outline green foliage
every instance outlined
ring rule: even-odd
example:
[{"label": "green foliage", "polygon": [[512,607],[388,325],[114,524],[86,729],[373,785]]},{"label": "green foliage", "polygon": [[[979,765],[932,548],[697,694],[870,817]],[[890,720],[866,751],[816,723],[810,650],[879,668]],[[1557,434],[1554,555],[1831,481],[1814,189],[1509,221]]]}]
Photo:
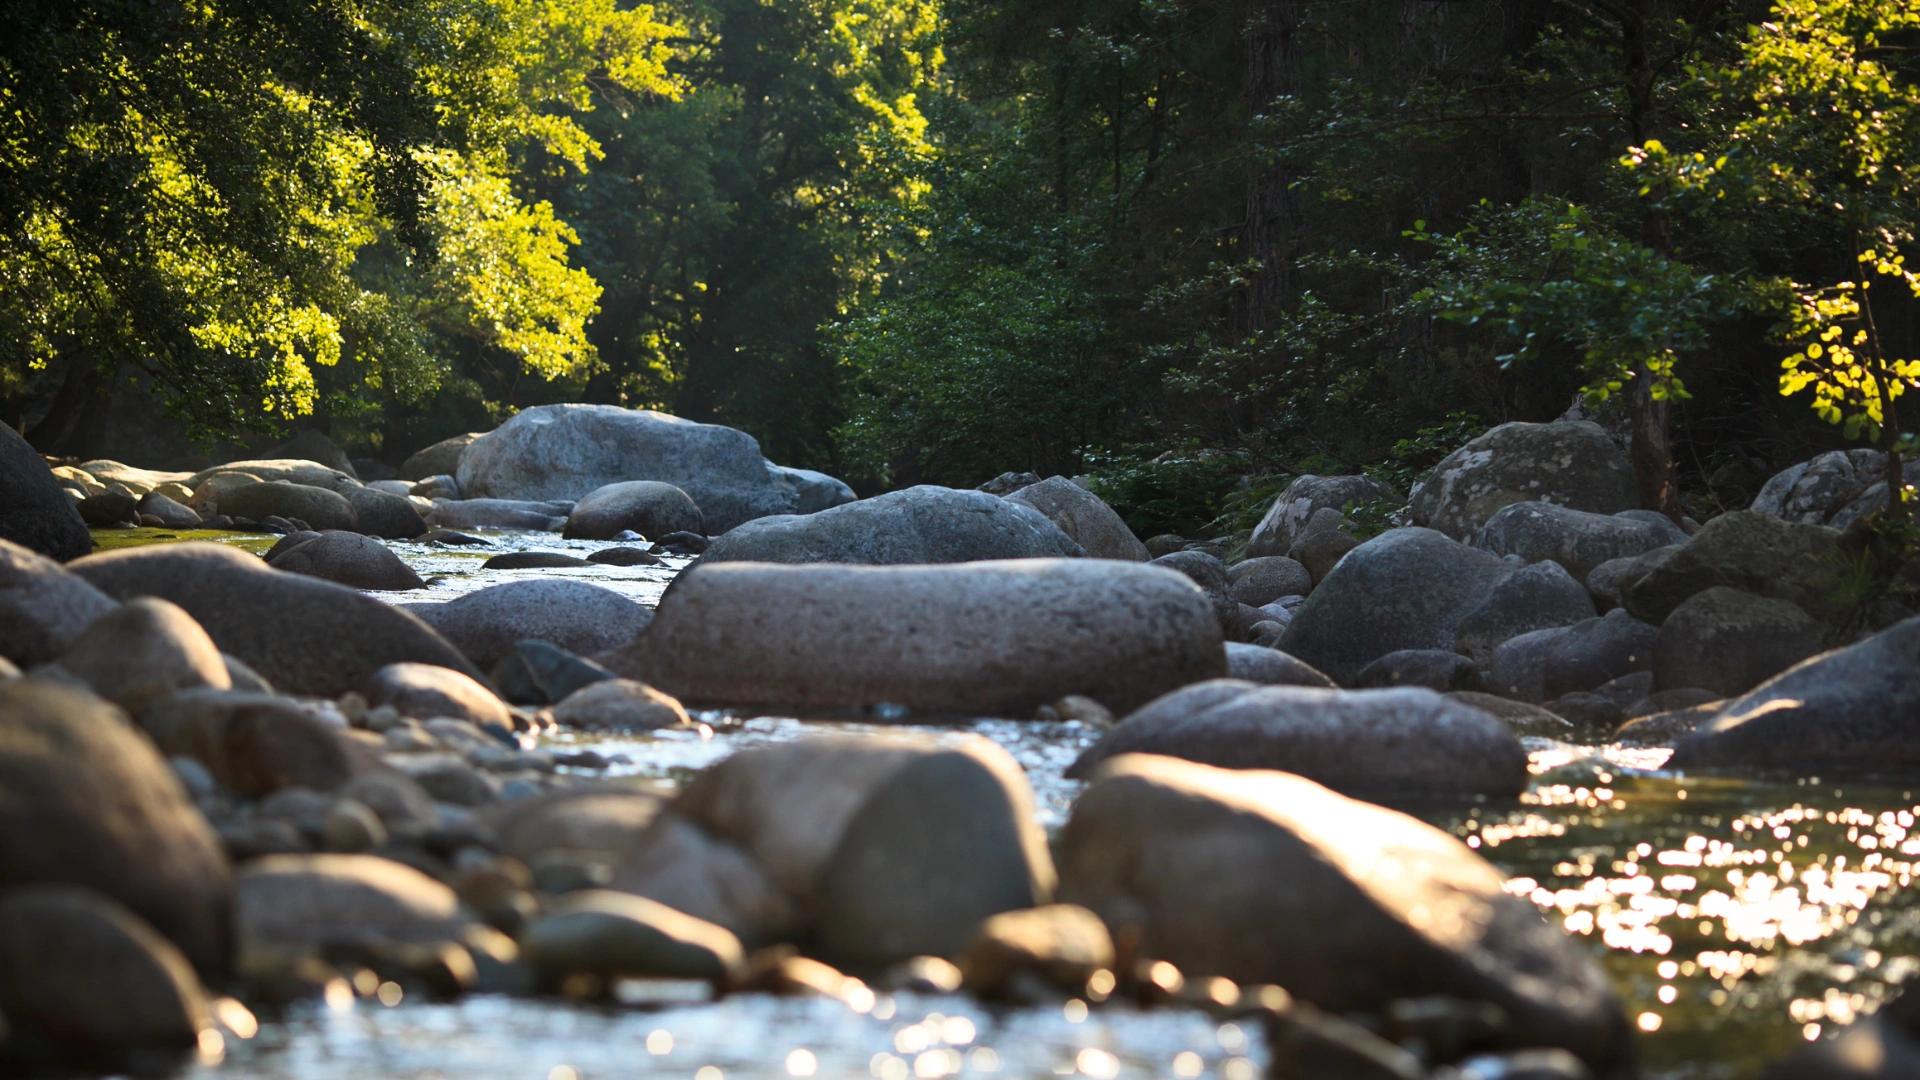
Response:
[{"label": "green foliage", "polygon": [[0,23],[0,318],[13,330],[0,345],[10,390],[125,368],[145,373],[170,407],[208,433],[310,413],[321,400],[320,370],[347,367],[364,390],[421,398],[440,385],[446,370],[429,359],[452,335],[515,358],[538,375],[580,371],[593,361],[582,327],[595,311],[599,289],[566,264],[575,236],[541,203],[523,201],[512,180],[530,152],[581,168],[599,149],[567,113],[586,108],[589,76],[651,95],[678,91],[665,69],[670,28],[645,7],[620,10],[612,0],[373,0],[346,8],[287,0],[48,3],[10,4]]},{"label": "green foliage", "polygon": [[1112,454],[1089,452],[1090,489],[1113,507],[1139,537],[1173,534],[1190,537],[1212,535],[1225,524],[1242,519],[1254,504],[1253,488],[1272,484],[1254,485],[1243,481],[1249,463],[1245,455],[1212,450],[1172,450],[1149,458],[1139,452]]},{"label": "green foliage", "polygon": [[1516,343],[1514,350],[1495,357],[1504,366],[1558,352],[1576,355],[1586,382],[1582,393],[1596,406],[1623,391],[1643,373],[1650,377],[1653,400],[1685,400],[1689,395],[1676,370],[1681,355],[1704,347],[1709,322],[1730,312],[1729,300],[1718,279],[1672,259],[1609,228],[1580,206],[1555,200],[1529,199],[1500,209],[1483,202],[1468,226],[1450,236],[1429,232],[1419,220],[1407,236],[1435,247],[1438,264],[1414,300],[1442,317],[1471,326],[1488,325]]}]

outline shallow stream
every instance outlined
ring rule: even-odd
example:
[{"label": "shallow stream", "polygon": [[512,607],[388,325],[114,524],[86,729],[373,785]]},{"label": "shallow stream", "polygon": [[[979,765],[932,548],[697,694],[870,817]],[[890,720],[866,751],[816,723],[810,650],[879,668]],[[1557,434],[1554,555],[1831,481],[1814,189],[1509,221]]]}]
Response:
[{"label": "shallow stream", "polygon": [[[1643,1075],[1660,1080],[1744,1080],[1803,1040],[1866,1013],[1920,966],[1919,805],[1912,790],[1804,781],[1678,776],[1660,771],[1666,751],[1577,746],[1529,739],[1534,782],[1518,802],[1428,806],[1416,812],[1474,846],[1508,875],[1510,890],[1529,899],[1602,957],[1639,1031]],[[604,1077],[724,1077],[1165,1076],[1254,1080],[1265,1064],[1259,1031],[1182,1010],[1139,1011],[1071,1002],[1063,1008],[991,1009],[965,998],[880,995],[862,1012],[836,1002],[741,996],[718,1001],[676,999],[608,1009],[477,996],[454,1004],[314,1005],[272,1022],[202,1078],[254,1076],[326,1080],[447,1077],[594,1080]],[[589,551],[609,545],[525,533],[486,533],[486,550],[392,545],[430,583],[428,593],[391,594],[393,599],[446,601],[491,584],[532,576],[574,576],[654,604],[678,567],[481,571],[484,558],[507,550]],[[614,757],[614,771],[675,781],[745,745],[876,726],[710,714],[699,731],[659,736],[556,740]],[[985,734],[1004,745],[1028,770],[1046,826],[1062,822],[1078,786],[1060,773],[1099,733],[1084,725],[985,720],[937,730]],[[105,547],[192,536],[264,551],[274,538],[129,530],[97,533]]]}]

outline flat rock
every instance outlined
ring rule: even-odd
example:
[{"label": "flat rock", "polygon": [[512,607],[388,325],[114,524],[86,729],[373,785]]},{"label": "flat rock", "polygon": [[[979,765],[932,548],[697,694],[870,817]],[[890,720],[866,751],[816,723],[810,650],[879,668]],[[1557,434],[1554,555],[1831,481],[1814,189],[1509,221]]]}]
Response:
[{"label": "flat rock", "polygon": [[1021,716],[1070,694],[1085,694],[1113,708],[1130,708],[1172,688],[1225,673],[1225,656],[1211,604],[1193,583],[1165,569],[1107,561],[1058,559],[895,567],[803,566],[700,562],[680,576],[662,599],[655,622],[631,646],[599,658],[611,671],[647,682],[689,703],[841,708],[893,704],[933,712]]},{"label": "flat rock", "polygon": [[1155,700],[1128,716],[1068,768],[1068,778],[1085,779],[1107,760],[1129,753],[1159,754],[1226,768],[1284,769],[1348,794],[1409,798],[1464,794],[1515,795],[1527,782],[1527,755],[1509,729],[1487,713],[1423,688],[1354,691],[1253,685],[1224,679],[1195,684]]},{"label": "flat rock", "polygon": [[1028,505],[977,492],[920,485],[808,515],[784,515],[763,518],[734,529],[715,539],[701,557],[701,562],[852,563],[878,565],[922,564],[1083,555],[1085,550],[1043,514]]}]

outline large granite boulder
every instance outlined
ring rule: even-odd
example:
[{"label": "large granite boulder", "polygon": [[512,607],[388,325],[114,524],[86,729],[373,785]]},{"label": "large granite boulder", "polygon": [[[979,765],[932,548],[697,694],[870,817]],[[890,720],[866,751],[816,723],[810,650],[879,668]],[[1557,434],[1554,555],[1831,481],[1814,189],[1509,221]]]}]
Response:
[{"label": "large granite boulder", "polygon": [[260,459],[231,462],[193,473],[185,482],[186,486],[196,491],[209,481],[231,474],[244,474],[258,481],[288,483],[322,488],[330,491],[341,492],[359,485],[358,479],[343,471],[314,461],[302,459]]},{"label": "large granite boulder", "polygon": [[1641,511],[1606,514],[1588,513],[1548,502],[1532,501],[1510,504],[1492,515],[1472,539],[1473,546],[1501,555],[1517,555],[1529,562],[1554,560],[1580,581],[1584,581],[1595,567],[1610,560],[1639,555],[1664,546],[1686,543],[1687,535],[1676,523],[1658,513]]},{"label": "large granite boulder", "polygon": [[1603,616],[1586,619],[1572,625],[1529,632],[1502,643],[1491,655],[1485,680],[1489,691],[1525,702],[1544,703],[1570,693],[1592,691],[1616,679],[1652,669],[1658,629],[1631,617],[1625,610],[1616,609]]},{"label": "large granite boulder", "polygon": [[94,547],[90,533],[72,498],[65,494],[46,462],[12,427],[0,421],[0,541],[9,541],[64,562],[87,554]]},{"label": "large granite boulder", "polygon": [[1464,541],[1480,529],[1497,511],[1516,502],[1542,501],[1599,514],[1613,514],[1636,506],[1633,472],[1626,455],[1599,425],[1585,421],[1559,421],[1542,424],[1515,422],[1497,426],[1450,454],[1412,491],[1412,521]]},{"label": "large granite boulder", "polygon": [[118,901],[169,939],[203,972],[223,972],[227,967],[231,880],[227,859],[211,829],[153,745],[116,708],[82,691],[31,678],[0,682],[0,891],[33,884],[79,885]]},{"label": "large granite boulder", "polygon": [[1009,494],[1006,499],[1028,505],[1043,514],[1084,549],[1089,557],[1143,562],[1149,560],[1147,549],[1112,508],[1091,492],[1063,476],[1055,476]]},{"label": "large granite boulder", "polygon": [[1851,646],[1816,656],[1771,679],[1723,707],[1715,719],[1678,744],[1670,763],[1672,768],[1762,768],[1804,775],[1874,775],[1909,781],[1920,774],[1920,741],[1913,738],[1913,720],[1920,712],[1920,617],[1909,619]]},{"label": "large granite boulder", "polygon": [[156,596],[179,605],[202,626],[224,653],[237,657],[279,689],[289,693],[334,696],[358,689],[373,672],[390,663],[414,661],[448,667],[477,678],[485,678],[456,648],[415,617],[344,585],[271,569],[259,559],[224,545],[196,542],[120,550],[91,556],[71,565],[73,572],[112,598]]},{"label": "large granite boulder", "polygon": [[88,625],[117,606],[117,602],[46,556],[0,538],[0,654],[24,669],[56,659]]},{"label": "large granite boulder", "polygon": [[489,670],[515,651],[516,643],[527,640],[548,642],[575,654],[590,655],[629,644],[653,618],[647,609],[629,597],[585,582],[557,578],[511,582],[485,588],[442,604],[413,604],[407,609],[454,644],[482,670]]},{"label": "large granite boulder", "polygon": [[1131,714],[1079,757],[1066,772],[1068,778],[1085,779],[1107,760],[1129,753],[1159,754],[1226,768],[1278,769],[1301,775],[1341,792],[1380,800],[1468,794],[1513,796],[1526,787],[1527,755],[1505,724],[1485,712],[1421,687],[1352,691],[1291,686],[1269,686],[1224,679],[1194,684],[1161,697]]},{"label": "large granite boulder", "polygon": [[1320,476],[1304,474],[1288,484],[1253,531],[1248,550],[1249,557],[1288,555],[1296,542],[1305,534],[1309,522],[1318,511],[1327,509],[1341,515],[1348,507],[1394,497],[1393,490],[1383,484],[1363,475]]},{"label": "large granite boulder", "polygon": [[701,563],[681,575],[662,600],[653,623],[631,646],[600,658],[612,671],[652,684],[689,703],[835,708],[892,704],[933,712],[1023,716],[1068,694],[1086,694],[1116,709],[1132,708],[1170,689],[1225,673],[1225,654],[1211,602],[1190,580],[1162,568],[1100,560],[1059,559],[894,567]]},{"label": "large granite boulder", "polygon": [[1853,566],[1838,531],[1818,525],[1794,524],[1754,511],[1735,511],[1712,519],[1682,547],[1658,559],[1650,558],[1641,575],[1623,588],[1625,609],[1644,621],[1659,625],[1690,596],[1720,586],[1794,603],[1813,616],[1829,621],[1845,620],[1858,595],[1846,585]]},{"label": "large granite boulder", "polygon": [[1298,608],[1278,647],[1348,686],[1368,663],[1388,654],[1407,649],[1455,649],[1458,627],[1483,607],[1498,585],[1518,571],[1520,565],[1469,547],[1428,528],[1391,529],[1347,553]]},{"label": "large granite boulder", "polygon": [[1118,939],[1135,941],[1139,957],[1170,962],[1190,978],[1215,975],[1246,983],[1277,983],[1302,1000],[1336,1011],[1382,1012],[1395,999],[1441,997],[1491,1004],[1507,1017],[1498,1041],[1513,1047],[1562,1047],[1579,1055],[1598,1076],[1613,1076],[1630,1058],[1629,1035],[1621,1007],[1593,954],[1549,923],[1528,900],[1507,893],[1504,874],[1454,837],[1407,815],[1344,797],[1301,777],[1276,772],[1220,769],[1163,757],[1131,755],[1109,761],[1076,802],[1058,844],[1062,902],[1082,904],[1103,917]]},{"label": "large granite boulder", "polygon": [[923,564],[1083,555],[1084,549],[1042,513],[1025,504],[979,492],[928,486],[918,486],[802,516],[786,515],[764,518],[734,529],[716,539],[701,559],[702,564],[732,561],[791,563]]},{"label": "large granite boulder", "polygon": [[794,503],[792,513],[809,514],[854,501],[857,497],[851,487],[839,479],[818,471],[769,464],[768,468],[775,482],[792,490]]},{"label": "large granite boulder", "polygon": [[1519,568],[1490,588],[1484,600],[1456,626],[1455,649],[1478,663],[1486,661],[1503,642],[1532,631],[1574,624],[1596,616],[1595,607],[1586,589],[1556,562],[1546,561]]},{"label": "large granite boulder", "polygon": [[608,484],[640,480],[664,481],[684,490],[703,511],[708,529],[718,534],[754,518],[798,512],[802,498],[793,477],[778,472],[765,460],[754,437],[732,428],[697,423],[657,412],[606,405],[564,404],[528,408],[469,445],[461,456],[456,475],[461,490],[467,497],[533,500],[577,500]]},{"label": "large granite boulder", "polygon": [[[1886,458],[1884,451],[1869,449],[1826,452],[1784,470],[1769,479],[1751,504],[1750,510],[1794,523],[1824,525],[1839,529],[1887,505]],[[1903,471],[1908,484],[1920,481],[1920,462],[1905,461]]]}]

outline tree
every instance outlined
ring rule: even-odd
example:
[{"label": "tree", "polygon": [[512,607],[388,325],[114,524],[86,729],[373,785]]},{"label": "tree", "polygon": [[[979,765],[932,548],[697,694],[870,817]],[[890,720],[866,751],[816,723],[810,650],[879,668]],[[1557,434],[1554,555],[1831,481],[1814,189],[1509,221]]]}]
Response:
[{"label": "tree", "polygon": [[317,370],[350,367],[342,392],[425,396],[447,375],[441,347],[447,333],[466,335],[544,375],[582,370],[594,360],[582,326],[594,311],[599,289],[566,261],[575,237],[546,204],[522,200],[512,180],[531,149],[578,169],[600,151],[568,114],[587,107],[589,76],[655,95],[677,90],[665,69],[670,29],[646,7],[619,10],[613,0],[372,0],[349,7],[289,0],[117,0],[88,4],[27,0],[0,13],[0,317],[12,330],[0,344],[0,390],[16,415],[33,385],[57,381],[63,390],[42,429],[72,417],[94,387],[125,369],[142,373],[169,408],[207,435],[306,414],[322,404]]}]

